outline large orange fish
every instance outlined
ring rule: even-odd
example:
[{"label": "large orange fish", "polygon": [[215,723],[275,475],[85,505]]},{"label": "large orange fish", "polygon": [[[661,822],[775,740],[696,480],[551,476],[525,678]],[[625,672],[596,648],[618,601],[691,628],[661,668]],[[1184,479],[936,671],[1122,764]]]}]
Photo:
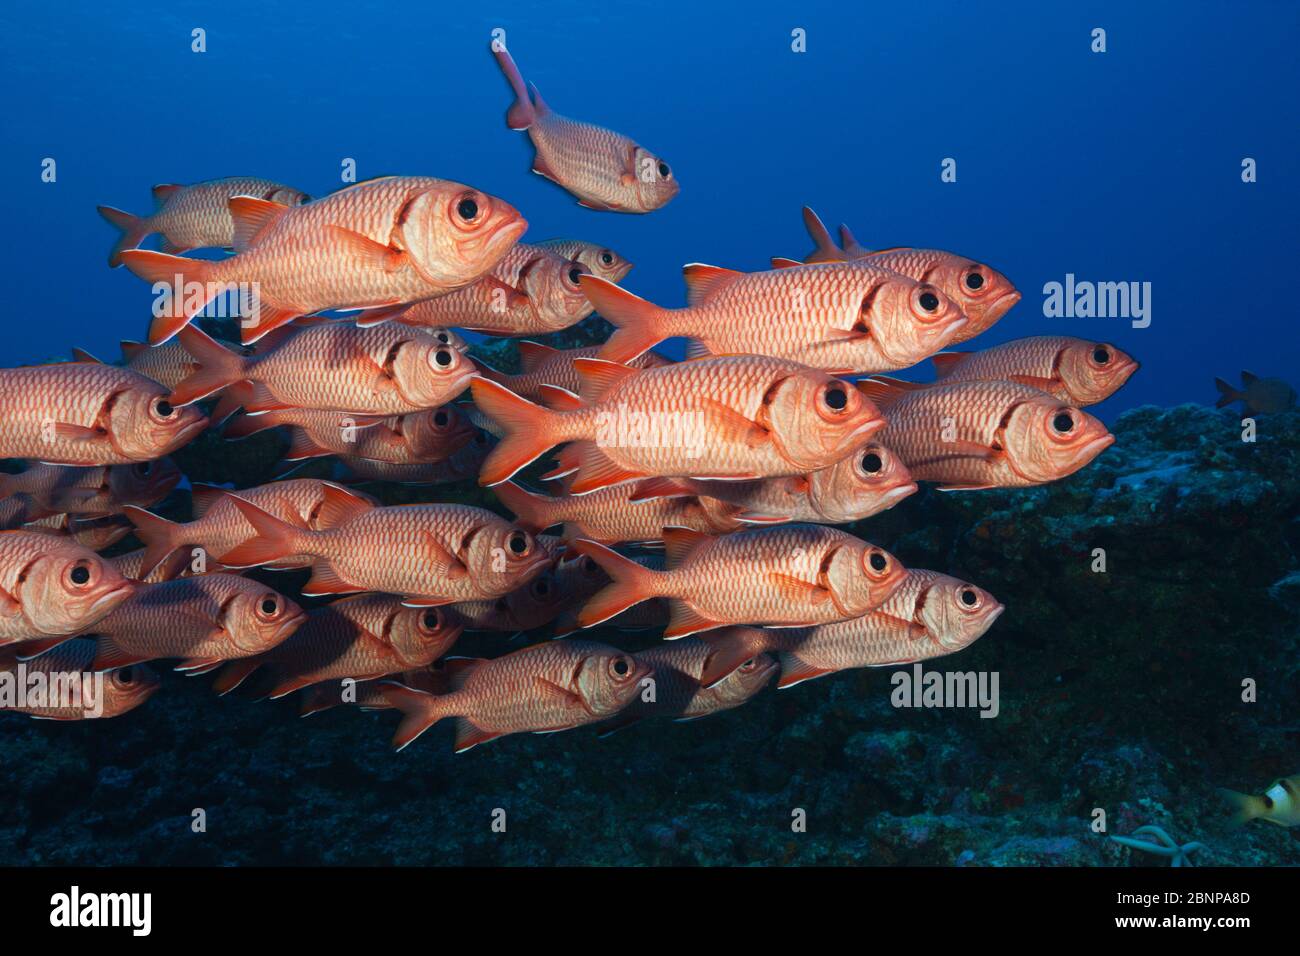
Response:
[{"label": "large orange fish", "polygon": [[718,537],[681,529],[665,529],[666,570],[653,571],[602,545],[583,539],[573,542],[573,550],[593,558],[614,581],[585,604],[578,618],[583,627],[592,627],[653,596],[672,599],[672,616],[664,636],[671,639],[730,624],[796,626],[835,621],[858,616],[880,605],[898,588],[906,571],[889,552],[837,529],[815,525],[792,525],[773,528],[750,529]]},{"label": "large orange fish", "polygon": [[614,648],[590,642],[564,640],[533,645],[492,660],[449,659],[449,688],[447,694],[431,695],[389,681],[381,685],[382,694],[405,715],[393,739],[394,748],[402,750],[437,721],[447,717],[457,717],[455,748],[457,753],[504,735],[523,732],[539,733],[566,730],[611,717],[630,702],[653,672],[649,666]]},{"label": "large orange fish", "polygon": [[70,635],[100,620],[129,597],[135,588],[110,562],[84,547],[52,535],[26,531],[0,531],[0,645],[35,638]]},{"label": "large orange fish", "polygon": [[603,359],[626,362],[666,338],[681,336],[692,338],[691,357],[759,352],[836,372],[878,372],[908,368],[952,343],[968,321],[954,302],[934,284],[918,281],[876,264],[848,262],[745,273],[697,263],[684,267],[688,301],[686,308],[665,309],[597,277],[582,277],[582,288],[599,313],[618,328],[598,354]]},{"label": "large orange fish", "polygon": [[252,385],[238,400],[249,413],[288,407],[327,409],[365,414],[394,415],[444,405],[462,391],[476,373],[470,360],[455,348],[422,331],[391,323],[364,329],[347,322],[323,321],[294,332],[281,345],[251,357],[225,349],[195,326],[186,328],[179,339],[199,365],[172,393],[172,402],[186,405],[242,381]]},{"label": "large orange fish", "polygon": [[[97,649],[96,641],[85,638],[69,640],[35,659],[21,660],[17,648],[7,648],[0,652],[0,674],[11,675],[17,680],[20,673],[27,688],[20,699],[10,703],[0,694],[0,711],[18,712],[45,719],[66,720],[109,718],[121,715],[143,704],[160,686],[159,676],[146,666],[128,667],[105,674],[93,673],[92,665]],[[36,675],[40,675],[41,692],[33,695],[29,689],[37,685]]]},{"label": "large orange fish", "polygon": [[516,243],[487,276],[466,287],[439,297],[422,301],[403,311],[395,320],[405,325],[442,327],[453,326],[487,334],[509,336],[552,333],[574,325],[591,314],[593,309],[579,283],[580,276],[587,272],[587,266],[540,247]]},{"label": "large orange fish", "polygon": [[93,664],[94,670],[109,670],[162,658],[181,658],[175,670],[204,674],[226,660],[261,654],[282,641],[302,624],[307,615],[295,602],[260,583],[235,574],[216,573],[139,586],[127,600],[82,633],[98,635],[99,645]]},{"label": "large orange fish", "polygon": [[[518,395],[534,402],[544,401],[541,386],[550,385],[577,393],[581,387],[578,375],[573,365],[573,359],[596,357],[602,346],[592,346],[561,350],[530,341],[521,341],[515,344],[518,351],[521,371],[517,374],[502,373],[475,358],[475,365],[480,375],[505,386]],[[652,351],[647,351],[625,364],[635,368],[657,367],[672,364],[670,360]]]},{"label": "large orange fish", "polygon": [[943,656],[962,650],[984,634],[1005,608],[983,589],[952,577],[929,570],[910,569],[896,591],[879,607],[864,615],[843,621],[803,628],[711,632],[702,636],[712,651],[700,679],[706,687],[728,676],[734,669],[760,652],[779,653],[781,664],[780,688],[846,669],[896,665]]},{"label": "large orange fish", "polygon": [[0,369],[0,458],[26,458],[40,461],[76,465],[122,464],[157,459],[179,448],[205,428],[208,420],[198,409],[177,407],[160,384],[126,368],[89,362],[65,363]]},{"label": "large orange fish", "polygon": [[614,250],[587,241],[558,238],[539,242],[534,245],[553,251],[565,259],[577,261],[586,266],[589,272],[609,281],[617,283],[631,271],[633,264]]},{"label": "large orange fish", "polygon": [[507,126],[514,130],[527,130],[536,151],[532,171],[556,183],[578,199],[579,204],[592,209],[629,213],[648,213],[665,205],[680,191],[679,183],[667,163],[626,136],[595,125],[563,117],[551,111],[534,85],[528,87],[505,46],[494,40],[493,52],[517,99],[507,112]]},{"label": "large orange fish", "polygon": [[1013,382],[970,381],[917,387],[888,380],[859,381],[858,386],[884,409],[888,421],[878,439],[898,454],[916,479],[940,483],[941,490],[971,490],[1038,485],[1067,476],[1082,468],[1115,440],[1099,420],[1039,390]]},{"label": "large orange fish", "polygon": [[[804,263],[847,261],[867,261],[921,281],[928,281],[944,291],[970,321],[954,335],[953,342],[967,341],[991,327],[1020,300],[1021,295],[1005,276],[988,266],[958,255],[940,250],[901,247],[874,251],[868,250],[857,244],[846,226],[839,227],[846,246],[843,252],[836,247],[825,227],[811,209],[804,207],[804,222],[816,244],[815,251],[805,258]],[[779,268],[799,265],[795,260],[773,259],[773,266]]]},{"label": "large orange fish", "polygon": [[123,251],[121,260],[135,275],[170,291],[170,302],[158,299],[149,335],[151,345],[167,341],[223,291],[237,289],[241,302],[241,340],[250,343],[299,316],[334,309],[384,309],[440,295],[472,283],[488,272],[524,232],[528,223],[509,204],[461,184],[433,178],[394,176],[363,182],[295,208],[247,196],[230,199],[229,208],[235,222],[234,257],[215,261],[189,259],[143,250]]},{"label": "large orange fish", "polygon": [[1113,395],[1140,366],[1135,360],[1110,344],[1063,336],[1038,336],[1015,340],[977,352],[944,352],[932,357],[941,383],[979,380],[1012,381],[1044,391],[1058,399],[1079,406],[1095,404]]},{"label": "large orange fish", "polygon": [[178,483],[183,475],[169,457],[124,465],[79,467],[33,463],[19,473],[0,474],[0,498],[16,495],[27,495],[44,512],[88,516],[118,514],[127,505],[147,507],[165,498]]},{"label": "large orange fish", "polygon": [[365,508],[345,523],[318,531],[289,524],[246,501],[232,496],[233,502],[259,535],[218,558],[224,565],[242,567],[282,562],[299,554],[312,556],[312,577],[302,590],[308,596],[373,590],[402,595],[413,605],[434,605],[501,596],[530,581],[552,560],[532,535],[482,508],[451,504],[424,504]]},{"label": "large orange fish", "polygon": [[319,682],[351,678],[359,682],[429,665],[448,651],[462,632],[462,622],[447,609],[406,607],[397,596],[365,594],[347,597],[310,611],[305,622],[289,638],[263,653],[226,664],[214,683],[214,690],[223,695],[243,684],[254,672],[264,696],[275,699]]},{"label": "large orange fish", "polygon": [[[176,551],[186,546],[200,549],[204,554],[203,564],[210,566],[221,556],[255,535],[255,529],[244,518],[231,499],[232,491],[216,486],[196,483],[192,487],[193,520],[187,523],[173,522],[140,508],[127,507],[126,513],[135,526],[136,534],[147,547],[135,577],[144,578]],[[233,492],[279,518],[310,529],[320,530],[346,521],[377,503],[370,496],[316,479],[294,479],[274,482]],[[309,563],[310,558],[300,555],[277,562],[277,567],[291,567]],[[184,564],[189,564],[194,556],[186,551]]]},{"label": "large orange fish", "polygon": [[247,196],[287,206],[301,205],[311,197],[297,190],[269,180],[252,177],[232,177],[188,185],[164,184],[153,186],[153,193],[156,209],[152,214],[138,217],[109,206],[96,207],[103,217],[123,232],[109,255],[109,266],[115,267],[121,264],[121,253],[139,246],[144,239],[155,232],[163,235],[163,252],[175,255],[197,248],[228,248],[234,245],[235,225],[228,202],[235,197]]},{"label": "large orange fish", "polygon": [[495,382],[479,378],[471,386],[477,406],[507,431],[488,457],[479,479],[483,485],[499,484],[558,443],[580,442],[566,450],[564,469],[577,471],[569,491],[578,494],[621,482],[653,476],[749,478],[804,474],[830,465],[847,455],[883,424],[878,410],[843,381],[796,363],[770,357],[741,355],[685,362],[640,370],[602,360],[576,359],[573,363],[582,382],[582,399],[555,388],[546,393],[562,407],[549,410],[524,400]]}]

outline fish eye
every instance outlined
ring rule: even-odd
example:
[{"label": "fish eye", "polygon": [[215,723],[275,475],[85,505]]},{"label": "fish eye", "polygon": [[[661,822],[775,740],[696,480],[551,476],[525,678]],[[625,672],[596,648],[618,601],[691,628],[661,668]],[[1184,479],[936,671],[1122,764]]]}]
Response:
[{"label": "fish eye", "polygon": [[134,465],[133,470],[137,477],[146,478],[152,473],[152,462],[142,462]]},{"label": "fish eye", "polygon": [[981,289],[984,285],[984,278],[979,272],[973,271],[968,273],[965,279],[965,286],[972,291]]},{"label": "fish eye", "polygon": [[119,683],[128,686],[134,683],[135,679],[133,668],[128,665],[116,671],[114,676]]},{"label": "fish eye", "polygon": [[449,422],[449,416],[445,409],[440,409],[434,413],[433,419],[435,426],[442,428],[447,426]]},{"label": "fish eye", "polygon": [[741,672],[751,672],[755,667],[757,662],[754,658],[750,658],[743,663],[739,669]]},{"label": "fish eye", "polygon": [[1060,411],[1052,418],[1052,426],[1054,430],[1061,434],[1068,434],[1074,426],[1074,417],[1067,411]]},{"label": "fish eye", "polygon": [[974,589],[969,587],[962,589],[959,593],[959,598],[962,604],[969,608],[973,608],[977,606],[979,602],[979,598]]},{"label": "fish eye", "polygon": [[671,172],[669,166],[661,160],[658,165],[658,170],[660,177],[666,180],[670,178]]},{"label": "fish eye", "polygon": [[528,541],[527,536],[524,532],[516,530],[512,532],[508,539],[508,546],[515,555],[522,556],[528,551]]},{"label": "fish eye", "polygon": [[841,383],[836,382],[828,385],[823,393],[822,399],[825,405],[831,410],[837,412],[843,411],[848,405],[848,396],[846,387]]},{"label": "fish eye", "polygon": [[869,560],[870,567],[877,572],[882,572],[886,570],[888,566],[888,562],[882,553],[876,551],[871,553]]},{"label": "fish eye", "polygon": [[436,334],[436,340],[443,344],[450,344],[450,338],[447,332],[439,330]]},{"label": "fish eye", "polygon": [[1264,793],[1261,798],[1264,804],[1266,809],[1272,810],[1274,806],[1274,801],[1271,797]]},{"label": "fish eye", "polygon": [[174,406],[167,400],[163,398],[156,399],[154,407],[155,413],[161,418],[168,418],[174,413]]},{"label": "fish eye", "polygon": [[922,309],[929,313],[933,313],[938,310],[940,302],[937,296],[932,292],[927,291],[921,294],[918,301]]},{"label": "fish eye", "polygon": [[279,603],[277,599],[268,595],[263,598],[260,607],[261,611],[264,615],[269,617],[276,614],[279,607]]},{"label": "fish eye", "polygon": [[600,261],[607,266],[613,264],[613,255],[608,251],[603,251],[600,256]]},{"label": "fish eye", "polygon": [[625,676],[629,673],[631,669],[630,664],[626,658],[621,657],[615,659],[613,663],[612,668],[615,674],[620,677]]},{"label": "fish eye", "polygon": [[1110,362],[1111,356],[1109,351],[1105,346],[1099,345],[1094,348],[1092,355],[1093,360],[1097,365],[1104,366]]},{"label": "fish eye", "polygon": [[582,274],[580,269],[576,267],[569,269],[568,276],[571,283],[575,285],[579,284],[579,278]]},{"label": "fish eye", "polygon": [[535,597],[545,597],[549,595],[550,589],[547,579],[543,577],[536,580],[533,585],[533,592]]},{"label": "fish eye", "polygon": [[478,216],[479,210],[478,203],[472,198],[466,197],[460,200],[457,206],[457,212],[459,216],[467,222],[471,222]]},{"label": "fish eye", "polygon": [[434,354],[434,360],[437,365],[443,368],[447,368],[452,364],[453,360],[452,356],[449,350],[445,349],[438,349]]},{"label": "fish eye", "polygon": [[873,452],[867,452],[862,458],[861,463],[864,472],[868,474],[877,474],[883,467],[883,461],[877,453]]},{"label": "fish eye", "polygon": [[427,608],[422,615],[421,622],[424,628],[428,631],[434,631],[438,629],[440,622],[438,609],[434,608]]},{"label": "fish eye", "polygon": [[91,574],[89,562],[83,560],[76,563],[71,569],[69,573],[69,578],[74,585],[83,586],[87,584],[91,578]]}]

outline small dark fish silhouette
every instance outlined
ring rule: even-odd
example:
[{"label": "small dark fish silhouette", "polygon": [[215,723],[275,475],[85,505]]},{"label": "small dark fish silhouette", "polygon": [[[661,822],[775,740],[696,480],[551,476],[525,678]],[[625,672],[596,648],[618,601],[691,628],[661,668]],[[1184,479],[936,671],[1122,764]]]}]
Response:
[{"label": "small dark fish silhouette", "polygon": [[1245,409],[1255,413],[1275,413],[1294,408],[1296,404],[1296,391],[1280,378],[1261,378],[1244,369],[1241,373],[1242,387],[1237,388],[1220,378],[1214,379],[1220,395],[1215,407],[1222,408],[1236,401],[1241,401]]}]

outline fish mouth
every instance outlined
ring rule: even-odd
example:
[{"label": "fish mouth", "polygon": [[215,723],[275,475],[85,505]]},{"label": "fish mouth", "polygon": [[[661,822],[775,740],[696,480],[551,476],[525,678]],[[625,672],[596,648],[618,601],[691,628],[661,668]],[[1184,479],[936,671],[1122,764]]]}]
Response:
[{"label": "fish mouth", "polygon": [[179,428],[172,439],[171,450],[179,448],[186,444],[190,439],[208,427],[209,419],[206,415],[197,414],[195,420]]},{"label": "fish mouth", "polygon": [[1082,447],[1072,459],[1072,463],[1076,469],[1086,464],[1115,442],[1116,438],[1113,434],[1108,433],[1090,441]]},{"label": "fish mouth", "polygon": [[890,489],[881,495],[879,499],[882,511],[891,507],[899,501],[915,493],[919,490],[919,485],[915,482],[909,482]]},{"label": "fish mouth", "polygon": [[883,428],[888,423],[884,416],[877,416],[867,420],[855,428],[847,437],[840,447],[852,448],[861,443],[862,439],[866,438]]},{"label": "fish mouth", "polygon": [[117,603],[124,600],[135,592],[137,585],[129,581],[125,581],[122,585],[110,591],[106,592],[92,602],[87,609],[90,614],[94,614],[107,604],[111,605],[105,614]]},{"label": "fish mouth", "polygon": [[282,621],[272,634],[270,646],[275,646],[292,634],[307,618],[306,612],[300,610],[297,614]]},{"label": "fish mouth", "polygon": [[990,325],[997,321],[1021,300],[1022,294],[1014,289],[1003,294],[991,302],[987,308],[985,313],[989,320]]},{"label": "fish mouth", "polygon": [[952,337],[961,329],[970,324],[970,320],[965,316],[954,320],[943,327],[939,332],[938,338],[945,343],[952,341]]}]

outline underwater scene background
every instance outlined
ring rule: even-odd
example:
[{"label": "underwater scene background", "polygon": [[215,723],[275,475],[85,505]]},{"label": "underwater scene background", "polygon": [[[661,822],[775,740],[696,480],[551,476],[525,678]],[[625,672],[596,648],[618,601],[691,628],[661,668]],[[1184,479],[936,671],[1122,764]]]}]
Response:
[{"label": "underwater scene background", "polygon": [[[1236,384],[1242,369],[1292,382],[1300,351],[1292,280],[1296,250],[1300,8],[1292,4],[1099,4],[1072,11],[1033,4],[764,4],[470,5],[330,2],[273,9],[253,4],[86,7],[55,17],[38,5],[0,10],[6,220],[17,227],[9,246],[7,366],[65,358],[73,346],[114,361],[120,339],[144,339],[151,305],[146,285],[104,263],[114,233],[94,212],[99,203],[145,213],[152,184],[256,174],[320,195],[344,185],[339,170],[354,159],[359,180],[392,173],[445,176],[507,199],[530,220],[526,240],[579,235],[613,248],[635,264],[623,287],[664,306],[684,303],[680,266],[697,261],[751,272],[810,250],[798,213],[806,204],[871,247],[921,246],[960,251],[1003,272],[1024,299],[970,348],[1046,333],[1109,341],[1142,363],[1117,395],[1093,408],[1117,441],[1081,472],[1042,487],[943,494],[930,487],[847,530],[886,548],[909,567],[930,568],[979,584],[1008,608],[984,638],[925,668],[998,674],[998,710],[894,707],[890,669],[851,671],[759,695],[741,708],[691,723],[647,722],[601,740],[588,728],[544,736],[519,734],[455,756],[444,725],[392,754],[393,715],[338,708],[300,720],[295,700],[247,701],[161,667],[163,686],[145,706],[114,720],[55,723],[2,714],[0,864],[572,864],[1165,865],[1168,859],[1109,839],[1152,824],[1196,849],[1194,864],[1300,864],[1293,830],[1259,821],[1232,826],[1217,787],[1254,793],[1298,771],[1297,658],[1300,635],[1300,412],[1263,412],[1245,441],[1241,407],[1214,409],[1216,375]],[[672,162],[682,194],[648,217],[594,213],[530,170],[527,139],[503,126],[510,94],[486,48],[498,26],[527,74],[556,109],[628,132]],[[153,511],[176,520],[188,516],[190,481],[249,487],[273,479],[287,442],[276,432],[229,444],[211,431],[172,456],[188,479]],[[1048,286],[1068,279],[1139,284],[1147,314],[1075,318],[1050,314]],[[458,501],[509,513],[472,479],[431,488],[365,485],[382,502]],[[610,326],[597,317],[541,341],[564,347],[604,342]],[[454,653],[494,657],[520,645],[493,634],[462,637]],[[471,335],[474,354],[503,371],[517,367],[512,345]],[[638,651],[659,636],[599,628],[593,638]],[[253,571],[258,578],[295,595],[307,573]],[[294,476],[332,476],[331,462],[311,462]],[[192,29],[206,30],[206,52],[191,52]],[[509,814],[504,834],[491,826],[498,807]],[[930,379],[928,362],[904,375]]]}]

